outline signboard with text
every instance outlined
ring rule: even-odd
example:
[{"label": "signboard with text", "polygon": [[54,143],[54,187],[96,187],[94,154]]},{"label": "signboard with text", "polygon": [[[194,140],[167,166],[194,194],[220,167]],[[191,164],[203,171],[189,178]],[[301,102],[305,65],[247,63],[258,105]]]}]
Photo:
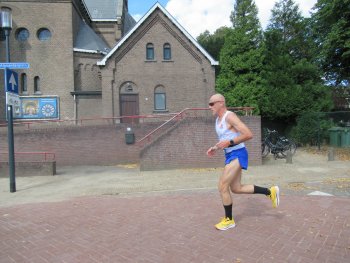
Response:
[{"label": "signboard with text", "polygon": [[8,105],[12,105],[13,114],[13,118],[20,118],[21,114],[21,104],[20,97],[16,94],[10,92],[6,92],[6,104]]},{"label": "signboard with text", "polygon": [[4,69],[8,68],[13,69],[29,69],[30,67],[29,63],[23,62],[19,62],[11,63],[13,62],[8,62],[6,63],[0,63],[0,69]]}]

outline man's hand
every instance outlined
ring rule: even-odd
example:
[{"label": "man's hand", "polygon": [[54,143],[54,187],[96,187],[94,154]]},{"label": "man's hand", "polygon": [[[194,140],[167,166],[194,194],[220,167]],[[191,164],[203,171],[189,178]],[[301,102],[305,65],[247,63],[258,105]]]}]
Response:
[{"label": "man's hand", "polygon": [[230,141],[228,140],[222,140],[224,141],[219,141],[215,146],[219,149],[223,149],[229,147],[230,145]]},{"label": "man's hand", "polygon": [[212,156],[213,156],[218,148],[216,145],[212,147],[210,147],[207,151],[207,155],[211,157]]}]

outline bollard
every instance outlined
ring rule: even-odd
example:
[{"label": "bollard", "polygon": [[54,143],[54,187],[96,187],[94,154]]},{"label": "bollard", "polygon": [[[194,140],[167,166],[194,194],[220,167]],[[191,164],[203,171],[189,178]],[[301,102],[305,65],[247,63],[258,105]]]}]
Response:
[{"label": "bollard", "polygon": [[287,152],[286,159],[286,163],[291,164],[292,164],[292,153],[289,149]]},{"label": "bollard", "polygon": [[334,161],[334,149],[333,148],[329,148],[328,155],[328,161]]}]

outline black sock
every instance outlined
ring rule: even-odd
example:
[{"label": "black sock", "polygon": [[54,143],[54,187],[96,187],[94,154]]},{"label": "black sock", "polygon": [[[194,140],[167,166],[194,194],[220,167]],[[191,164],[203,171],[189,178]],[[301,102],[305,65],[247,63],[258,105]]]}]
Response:
[{"label": "black sock", "polygon": [[225,217],[230,219],[231,221],[232,219],[232,204],[228,205],[224,205],[225,213]]},{"label": "black sock", "polygon": [[270,189],[263,187],[261,187],[254,185],[254,194],[260,194],[269,195],[271,194]]}]

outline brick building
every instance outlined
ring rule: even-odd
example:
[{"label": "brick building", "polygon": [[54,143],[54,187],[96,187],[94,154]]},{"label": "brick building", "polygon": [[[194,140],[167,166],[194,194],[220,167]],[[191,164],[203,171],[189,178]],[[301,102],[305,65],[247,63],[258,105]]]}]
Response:
[{"label": "brick building", "polygon": [[[10,50],[11,62],[29,62],[30,69],[17,70],[19,77],[19,93],[22,102],[20,119],[76,119],[96,117],[114,117],[128,115],[138,115],[180,111],[188,107],[206,107],[208,98],[214,93],[215,73],[214,66],[218,64],[174,18],[157,2],[137,24],[128,12],[128,0],[1,0],[0,9],[7,8],[12,11],[13,27],[10,37]],[[4,89],[0,89],[0,119],[4,119],[5,99]],[[5,40],[1,36],[0,61],[5,61]],[[0,75],[0,83],[4,83],[3,74]]]}]

